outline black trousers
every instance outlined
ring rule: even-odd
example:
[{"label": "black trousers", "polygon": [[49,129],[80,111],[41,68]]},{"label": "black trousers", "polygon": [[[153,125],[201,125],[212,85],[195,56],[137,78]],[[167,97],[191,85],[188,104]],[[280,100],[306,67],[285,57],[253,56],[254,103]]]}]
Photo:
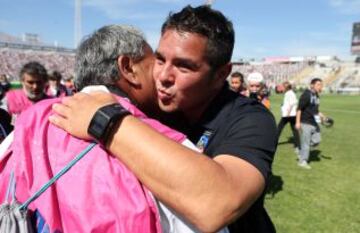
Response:
[{"label": "black trousers", "polygon": [[294,139],[294,147],[296,147],[300,149],[300,139],[299,132],[295,127],[296,122],[296,118],[295,116],[293,117],[282,117],[278,125],[278,138],[280,138],[281,133],[284,127],[287,123],[291,123],[290,124]]}]

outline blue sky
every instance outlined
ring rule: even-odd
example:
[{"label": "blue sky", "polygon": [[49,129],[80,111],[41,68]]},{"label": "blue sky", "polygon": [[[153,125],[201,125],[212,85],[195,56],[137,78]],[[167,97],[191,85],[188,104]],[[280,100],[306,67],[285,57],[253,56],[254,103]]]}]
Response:
[{"label": "blue sky", "polygon": [[[350,44],[352,28],[352,23],[360,21],[360,0],[250,0],[246,1],[238,0],[213,0],[213,8],[220,10],[233,22],[236,34],[236,42],[233,58],[234,62],[240,58],[254,58],[258,59],[273,56],[299,56],[334,55],[345,57],[350,55]],[[11,35],[20,36],[26,32],[39,34],[44,42],[52,43],[56,40],[60,46],[73,47],[74,43],[74,0],[0,0],[0,31]],[[87,35],[103,25],[116,23],[133,25],[143,30],[151,45],[156,48],[160,30],[160,26],[170,11],[176,11],[188,4],[195,6],[203,4],[206,0],[196,0],[192,1],[182,0],[83,0],[82,13],[82,35]]]}]

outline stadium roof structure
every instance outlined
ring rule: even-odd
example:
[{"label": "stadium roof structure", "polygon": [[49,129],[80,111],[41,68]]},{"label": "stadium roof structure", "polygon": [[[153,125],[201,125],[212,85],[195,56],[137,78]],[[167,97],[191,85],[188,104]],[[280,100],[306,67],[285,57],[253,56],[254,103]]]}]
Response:
[{"label": "stadium roof structure", "polygon": [[335,56],[327,55],[323,55],[325,56],[303,56],[285,57],[287,56],[281,57],[268,57],[264,58],[264,63],[286,63],[310,61],[324,62],[328,61],[337,60],[339,59]]},{"label": "stadium roof structure", "polygon": [[23,41],[19,38],[8,34],[7,34],[3,32],[0,32],[0,42],[3,42],[18,43]]},{"label": "stadium roof structure", "polygon": [[[38,35],[28,33],[24,34],[24,39],[4,33],[5,32],[0,32],[0,48],[6,48],[21,49],[25,50],[30,49],[28,50],[49,51],[53,51],[69,53],[73,53],[76,51],[73,49],[50,45],[39,40]],[[28,41],[26,37],[29,35],[31,37]]]}]

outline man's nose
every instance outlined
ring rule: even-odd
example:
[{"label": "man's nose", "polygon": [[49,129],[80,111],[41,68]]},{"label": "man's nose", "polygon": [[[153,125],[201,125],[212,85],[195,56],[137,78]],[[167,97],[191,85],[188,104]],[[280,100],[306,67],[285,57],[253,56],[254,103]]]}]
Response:
[{"label": "man's nose", "polygon": [[158,79],[162,84],[166,86],[167,85],[171,85],[175,80],[175,75],[174,68],[170,65],[164,65],[158,74]]},{"label": "man's nose", "polygon": [[31,88],[34,90],[38,90],[42,88],[42,84],[40,83],[36,83],[32,84]]}]

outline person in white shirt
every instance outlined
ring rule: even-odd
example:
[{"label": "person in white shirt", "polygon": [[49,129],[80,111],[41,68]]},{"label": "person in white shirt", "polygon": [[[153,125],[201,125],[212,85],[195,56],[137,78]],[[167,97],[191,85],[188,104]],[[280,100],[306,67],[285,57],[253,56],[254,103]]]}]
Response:
[{"label": "person in white shirt", "polygon": [[280,138],[281,133],[284,127],[287,123],[290,123],[291,128],[294,138],[294,144],[295,152],[299,154],[300,146],[299,131],[295,128],[296,118],[296,113],[298,101],[296,95],[292,89],[292,85],[287,81],[286,80],[283,84],[285,91],[282,107],[281,105],[281,115],[282,117],[278,125],[278,138]]}]

